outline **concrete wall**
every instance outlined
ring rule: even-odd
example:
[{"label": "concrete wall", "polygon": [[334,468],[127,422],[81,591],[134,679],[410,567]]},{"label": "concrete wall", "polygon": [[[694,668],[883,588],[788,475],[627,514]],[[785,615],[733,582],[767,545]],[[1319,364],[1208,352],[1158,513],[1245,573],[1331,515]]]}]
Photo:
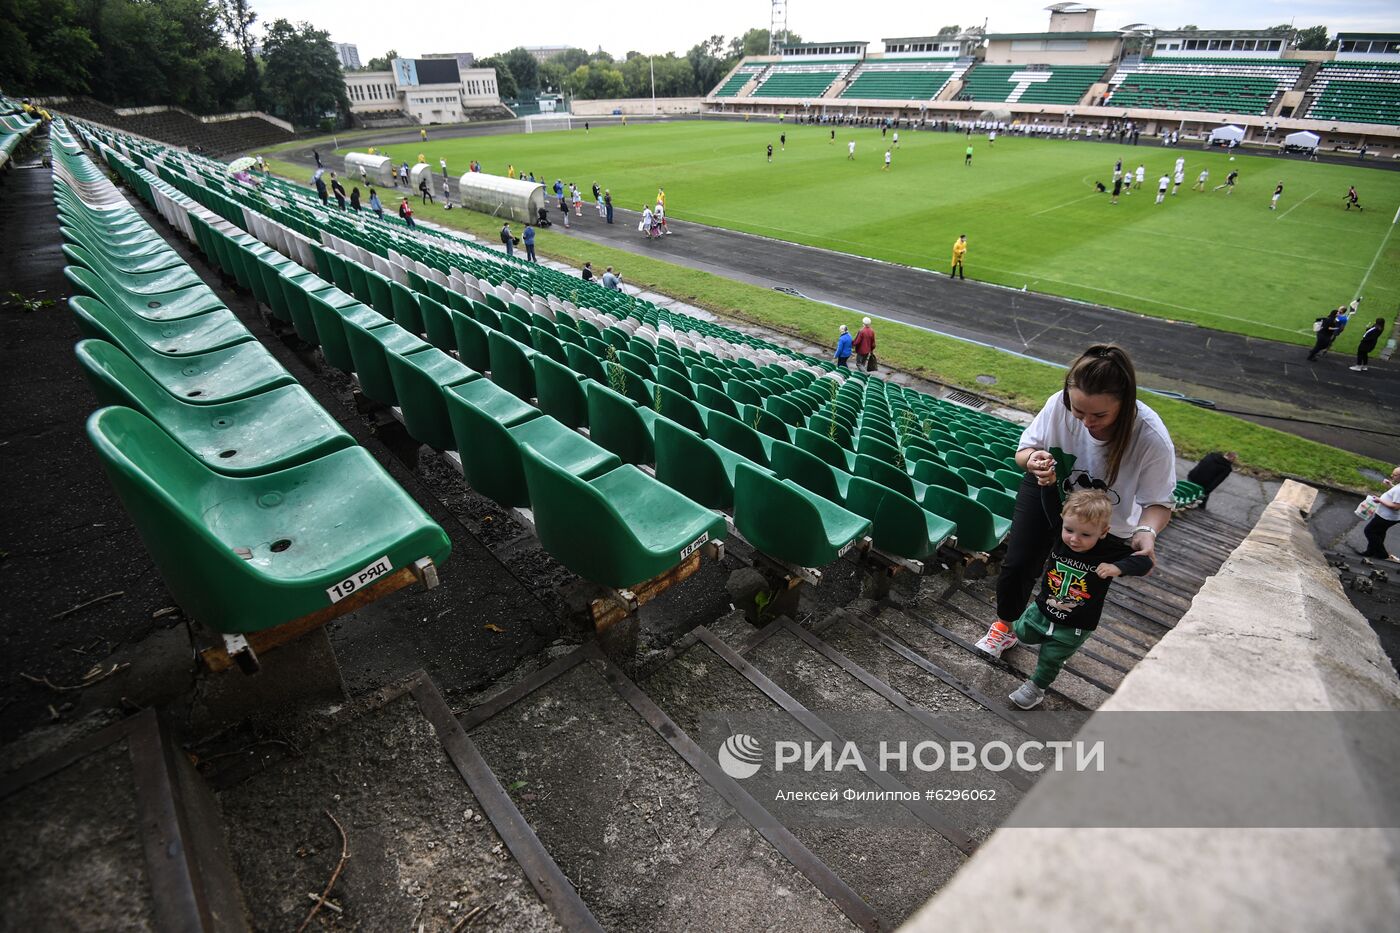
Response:
[{"label": "concrete wall", "polygon": [[1081,65],[1102,64],[1106,67],[1115,59],[1121,39],[1117,38],[1085,39],[1083,49],[1073,50],[1045,49],[1041,50],[1015,48],[1012,40],[989,40],[985,55],[985,63],[991,65],[1022,65],[1045,64]]},{"label": "concrete wall", "polygon": [[630,99],[572,100],[571,105],[571,113],[578,117],[611,115],[615,109],[620,109],[624,115],[650,115],[654,112],[662,114],[691,114],[700,112],[703,99],[698,97],[684,98],[656,98],[654,111],[652,98]]},{"label": "concrete wall", "polygon": [[[1279,829],[1048,829],[1000,829],[935,898],[905,924],[903,931],[994,930],[1225,930],[1356,931],[1393,929],[1400,914],[1400,877],[1396,833],[1379,830]],[[1124,680],[1102,710],[1400,710],[1400,683],[1367,621],[1352,607],[1307,529],[1306,516],[1317,490],[1287,481],[1246,540],[1199,592],[1188,612]],[[1073,797],[1073,774],[1048,774],[1028,796],[1050,804]],[[1078,738],[1093,741],[1096,723],[1091,719]]]}]

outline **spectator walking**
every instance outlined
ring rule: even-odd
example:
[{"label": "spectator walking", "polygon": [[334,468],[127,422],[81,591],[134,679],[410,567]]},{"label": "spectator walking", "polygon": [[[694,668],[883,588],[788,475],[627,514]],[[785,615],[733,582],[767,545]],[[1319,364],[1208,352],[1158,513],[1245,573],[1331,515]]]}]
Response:
[{"label": "spectator walking", "polygon": [[361,212],[361,201],[359,188],[357,186],[352,188],[350,195],[350,207],[357,214]]},{"label": "spectator walking", "polygon": [[1188,472],[1187,480],[1200,486],[1204,493],[1199,507],[1205,510],[1211,492],[1225,481],[1231,473],[1238,458],[1236,452],[1210,452],[1204,457]]},{"label": "spectator walking", "polygon": [[383,207],[376,190],[372,186],[369,189],[369,205],[371,210],[379,219],[383,220]]},{"label": "spectator walking", "polygon": [[[1065,538],[1047,513],[1042,486],[1063,490],[1103,490],[1110,506],[1105,542],[1128,547],[1132,555],[1155,565],[1155,540],[1171,519],[1176,480],[1174,446],[1158,414],[1137,399],[1136,372],[1127,353],[1115,345],[1093,345],[1069,367],[1062,389],[1051,396],[1021,436],[1015,460],[1026,473],[1017,494],[1013,522],[997,584],[995,621],[975,647],[997,658],[1020,639],[1009,620],[1019,620],[1055,543]],[[1058,588],[1047,576],[1047,586],[1093,614],[1102,604],[1102,593],[1085,586],[1097,568],[1067,568]],[[1081,638],[1089,629],[1075,621],[1074,627],[1057,631],[1063,639]]]},{"label": "spectator walking", "polygon": [[606,213],[606,220],[608,224],[614,224],[614,212],[612,199],[610,194],[610,190],[605,189],[604,194],[604,205]]},{"label": "spectator walking", "polygon": [[967,236],[963,233],[953,245],[952,260],[950,271],[950,278],[956,276],[961,279],[965,280],[964,266],[964,258],[967,251]]},{"label": "spectator walking", "polygon": [[419,189],[422,200],[422,204],[426,205],[428,202],[433,200],[428,181],[426,176],[420,179]]},{"label": "spectator walking", "polygon": [[399,179],[403,186],[407,189],[409,185],[409,167],[407,162],[403,162],[400,167],[399,174]]},{"label": "spectator walking", "polygon": [[513,257],[514,251],[514,239],[509,223],[504,223],[500,231],[499,237],[504,246],[507,257]]},{"label": "spectator walking", "polygon": [[575,216],[582,217],[582,196],[576,184],[571,184],[571,193]]},{"label": "spectator walking", "polygon": [[364,166],[359,166],[359,173],[361,180],[361,184],[368,186],[368,181],[367,172]]},{"label": "spectator walking", "polygon": [[662,234],[669,235],[671,232],[668,226],[663,202],[658,201],[653,212],[653,220],[658,232],[658,236]]},{"label": "spectator walking", "polygon": [[1389,553],[1385,543],[1386,536],[1389,530],[1400,521],[1400,467],[1396,467],[1385,482],[1389,488],[1375,499],[1376,506],[1374,514],[1365,526],[1364,533],[1367,546],[1364,550],[1357,550],[1362,556],[1400,563],[1400,559]]},{"label": "spectator walking", "polygon": [[329,192],[322,173],[318,172],[313,178],[314,185],[318,196],[324,206],[328,206]]},{"label": "spectator walking", "polygon": [[1342,328],[1338,318],[1341,309],[1333,309],[1327,316],[1317,319],[1314,324],[1315,338],[1315,344],[1306,359],[1310,362],[1315,361],[1319,353],[1327,351]]},{"label": "spectator walking", "polygon": [[837,366],[844,368],[849,368],[849,359],[852,353],[853,339],[845,324],[839,326],[838,339],[835,349],[834,358]]},{"label": "spectator walking", "polygon": [[313,149],[313,156],[315,163],[318,167],[322,167],[322,161],[318,151],[319,150]]},{"label": "spectator walking", "polygon": [[594,273],[590,262],[586,261],[581,271],[581,276],[584,281],[592,281],[594,278]]},{"label": "spectator walking", "polygon": [[606,288],[614,290],[620,290],[622,280],[620,275],[614,272],[613,267],[607,266],[601,280],[602,285]]},{"label": "spectator walking", "polygon": [[346,206],[346,192],[341,183],[338,179],[336,173],[332,171],[331,176],[331,193],[336,199],[338,204],[338,208],[343,211]]},{"label": "spectator walking", "polygon": [[876,337],[869,317],[863,317],[862,322],[862,327],[855,336],[852,345],[852,349],[856,356],[857,366],[872,371],[874,370],[874,350],[876,343]]},{"label": "spectator walking", "polygon": [[526,257],[529,262],[537,262],[535,251],[535,228],[527,221],[524,228],[522,236],[526,251]]},{"label": "spectator walking", "polygon": [[416,224],[413,217],[413,212],[409,203],[407,197],[403,197],[399,209],[399,214],[409,228],[416,228]]},{"label": "spectator walking", "polygon": [[1385,318],[1377,318],[1373,324],[1364,332],[1357,349],[1357,363],[1349,368],[1354,371],[1364,372],[1368,370],[1368,362],[1369,356],[1374,350],[1385,329],[1386,323]]},{"label": "spectator walking", "polygon": [[601,218],[605,215],[601,192],[601,188],[595,180],[591,187],[592,197],[599,217]]},{"label": "spectator walking", "polygon": [[638,229],[643,232],[646,237],[650,238],[653,234],[653,215],[651,209],[646,205],[644,205],[641,218]]},{"label": "spectator walking", "polygon": [[443,179],[446,181],[448,177],[448,167],[445,158],[440,158],[440,167]]}]

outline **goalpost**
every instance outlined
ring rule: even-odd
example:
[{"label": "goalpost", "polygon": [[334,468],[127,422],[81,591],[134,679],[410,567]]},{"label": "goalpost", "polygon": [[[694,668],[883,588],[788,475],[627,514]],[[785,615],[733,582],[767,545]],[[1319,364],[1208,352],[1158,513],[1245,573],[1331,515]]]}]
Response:
[{"label": "goalpost", "polygon": [[556,116],[532,115],[523,118],[524,132],[528,134],[538,131],[554,131],[571,130],[573,127],[572,114],[561,114]]}]

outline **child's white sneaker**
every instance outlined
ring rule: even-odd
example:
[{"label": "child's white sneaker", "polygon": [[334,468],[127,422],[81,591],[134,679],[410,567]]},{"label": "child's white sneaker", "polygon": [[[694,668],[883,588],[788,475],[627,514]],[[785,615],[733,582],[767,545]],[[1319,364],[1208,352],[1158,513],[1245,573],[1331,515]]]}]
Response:
[{"label": "child's white sneaker", "polygon": [[1018,639],[1005,622],[998,620],[992,624],[988,631],[974,646],[978,650],[994,658],[1000,658],[1001,654],[1018,643]]},{"label": "child's white sneaker", "polygon": [[1044,699],[1045,691],[1030,680],[1026,680],[1016,691],[1009,695],[1009,700],[1022,710],[1029,710],[1039,705]]}]

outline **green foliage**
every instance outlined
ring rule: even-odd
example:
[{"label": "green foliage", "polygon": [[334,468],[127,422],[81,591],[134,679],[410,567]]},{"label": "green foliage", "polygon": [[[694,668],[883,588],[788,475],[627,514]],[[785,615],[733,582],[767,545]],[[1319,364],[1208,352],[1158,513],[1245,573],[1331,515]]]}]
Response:
[{"label": "green foliage", "polygon": [[1328,27],[1324,25],[1317,25],[1304,29],[1298,30],[1294,38],[1294,47],[1300,50],[1327,50],[1336,48],[1336,42],[1329,39]]},{"label": "green foliage", "polygon": [[55,306],[55,300],[49,299],[31,298],[17,291],[10,291],[3,307],[12,308],[27,313],[31,313]]},{"label": "green foliage", "polygon": [[532,54],[522,47],[516,47],[500,57],[514,77],[516,83],[522,92],[529,92],[536,91],[540,88],[538,67],[538,62]]},{"label": "green foliage", "polygon": [[269,25],[265,35],[263,50],[265,65],[264,90],[273,111],[300,126],[315,126],[328,116],[349,113],[349,104],[338,58],[327,32],[304,22],[295,26],[283,18]]},{"label": "green foliage", "polygon": [[83,11],[74,0],[0,0],[0,78],[0,86],[13,95],[19,92],[64,94],[85,93],[89,90],[90,70],[100,59],[101,52],[93,38]]},{"label": "green foliage", "polygon": [[396,49],[390,49],[381,56],[371,58],[366,65],[366,70],[371,71],[383,71],[391,69],[393,59],[401,57]]},{"label": "green foliage", "polygon": [[575,70],[568,80],[567,87],[574,96],[581,99],[604,99],[622,97],[624,90],[623,77],[617,69],[604,65],[584,65]]},{"label": "green foliage", "polygon": [[494,56],[476,61],[477,68],[492,68],[496,72],[498,94],[502,99],[512,100],[520,97],[521,90],[514,76],[509,67],[501,56]]}]

